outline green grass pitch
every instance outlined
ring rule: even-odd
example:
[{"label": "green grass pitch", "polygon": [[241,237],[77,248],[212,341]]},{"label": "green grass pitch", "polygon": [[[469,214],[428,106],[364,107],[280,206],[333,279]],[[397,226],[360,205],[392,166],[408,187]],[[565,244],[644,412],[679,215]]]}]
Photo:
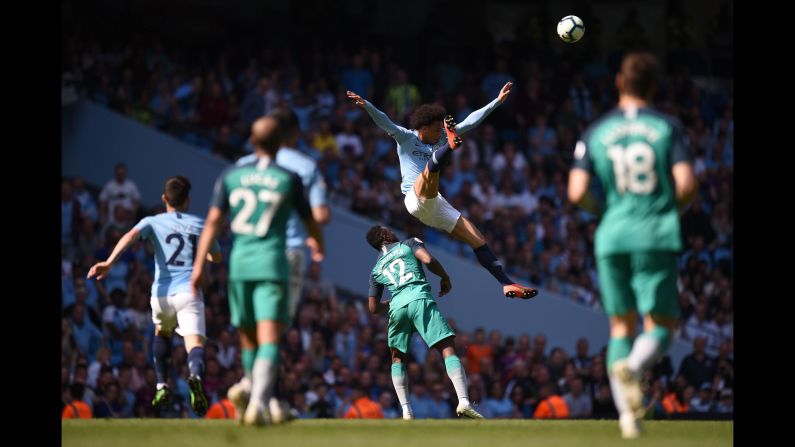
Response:
[{"label": "green grass pitch", "polygon": [[282,447],[301,446],[324,447],[459,447],[466,446],[507,447],[518,446],[546,447],[578,446],[589,447],[612,446],[691,446],[704,447],[733,445],[733,421],[646,421],[644,436],[637,440],[621,440],[616,420],[587,421],[489,420],[482,421],[462,420],[302,420],[285,425],[261,428],[239,427],[231,421],[134,419],[110,420],[63,420],[62,425],[62,447],[69,447],[203,447],[208,446],[260,447],[265,446]]}]

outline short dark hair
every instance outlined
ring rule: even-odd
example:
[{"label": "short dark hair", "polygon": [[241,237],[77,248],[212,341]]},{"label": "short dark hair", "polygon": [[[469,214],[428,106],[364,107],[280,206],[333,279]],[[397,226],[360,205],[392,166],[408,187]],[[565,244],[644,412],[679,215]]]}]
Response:
[{"label": "short dark hair", "polygon": [[291,108],[283,106],[277,106],[270,112],[270,116],[274,118],[277,121],[280,135],[280,141],[284,142],[289,136],[300,129],[298,117]]},{"label": "short dark hair", "polygon": [[191,183],[186,177],[178,175],[170,178],[166,181],[163,194],[166,196],[166,200],[169,205],[173,207],[179,207],[185,204],[188,198],[191,187]]},{"label": "short dark hair", "polygon": [[652,99],[655,92],[657,82],[658,64],[655,56],[648,52],[631,52],[625,56],[622,62],[620,72],[623,78],[623,85],[624,93],[633,95],[648,100]]},{"label": "short dark hair", "polygon": [[396,242],[397,238],[394,232],[393,232],[388,228],[384,226],[379,225],[375,225],[368,230],[366,237],[367,241],[371,246],[377,250],[379,250],[381,246],[388,242]]},{"label": "short dark hair", "polygon": [[418,107],[412,114],[410,118],[410,125],[412,129],[419,129],[420,127],[429,125],[435,122],[439,122],[442,120],[446,113],[444,108],[435,104],[425,104]]}]

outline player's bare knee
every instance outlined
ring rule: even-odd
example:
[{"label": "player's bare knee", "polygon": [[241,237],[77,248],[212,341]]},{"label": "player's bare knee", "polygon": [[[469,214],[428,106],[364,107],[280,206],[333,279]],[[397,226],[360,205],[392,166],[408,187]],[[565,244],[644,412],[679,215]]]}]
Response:
[{"label": "player's bare knee", "polygon": [[399,350],[395,348],[391,348],[392,359],[392,363],[394,364],[399,363],[407,363],[407,355]]},{"label": "player's bare knee", "polygon": [[634,337],[636,332],[637,324],[637,313],[633,311],[630,312],[622,315],[615,315],[610,317],[610,329],[611,337],[613,338]]},{"label": "player's bare knee", "polygon": [[443,357],[447,357],[447,356],[455,354],[454,343],[454,337],[450,336],[436,343],[433,348],[438,350]]}]

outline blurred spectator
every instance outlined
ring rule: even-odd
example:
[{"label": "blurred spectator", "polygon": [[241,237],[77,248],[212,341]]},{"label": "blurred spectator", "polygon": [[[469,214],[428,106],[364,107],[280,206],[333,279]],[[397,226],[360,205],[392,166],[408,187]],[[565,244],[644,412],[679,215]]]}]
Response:
[{"label": "blurred spectator", "polygon": [[354,381],[351,385],[351,400],[350,407],[343,417],[346,419],[383,419],[384,415],[380,404],[371,400],[367,394],[365,389],[360,382]]},{"label": "blurred spectator", "polygon": [[63,398],[65,405],[62,412],[62,419],[78,418],[83,419],[89,419],[93,417],[93,413],[90,406],[79,397],[83,395],[84,389],[84,385],[80,383],[73,383],[73,384],[65,388]]},{"label": "blurred spectator", "polygon": [[106,183],[99,196],[100,202],[100,210],[101,222],[115,222],[116,215],[113,210],[119,206],[125,208],[134,215],[138,210],[141,198],[136,184],[131,180],[127,178],[127,168],[125,164],[120,163],[115,166],[114,178]]}]

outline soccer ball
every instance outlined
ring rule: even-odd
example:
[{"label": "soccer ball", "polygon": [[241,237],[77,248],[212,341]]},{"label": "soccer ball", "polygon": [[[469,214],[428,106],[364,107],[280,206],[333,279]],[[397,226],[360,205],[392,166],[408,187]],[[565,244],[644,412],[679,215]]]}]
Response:
[{"label": "soccer ball", "polygon": [[569,43],[574,43],[581,39],[584,33],[584,22],[578,17],[573,15],[569,15],[560,20],[557,26],[557,33],[564,42]]}]

